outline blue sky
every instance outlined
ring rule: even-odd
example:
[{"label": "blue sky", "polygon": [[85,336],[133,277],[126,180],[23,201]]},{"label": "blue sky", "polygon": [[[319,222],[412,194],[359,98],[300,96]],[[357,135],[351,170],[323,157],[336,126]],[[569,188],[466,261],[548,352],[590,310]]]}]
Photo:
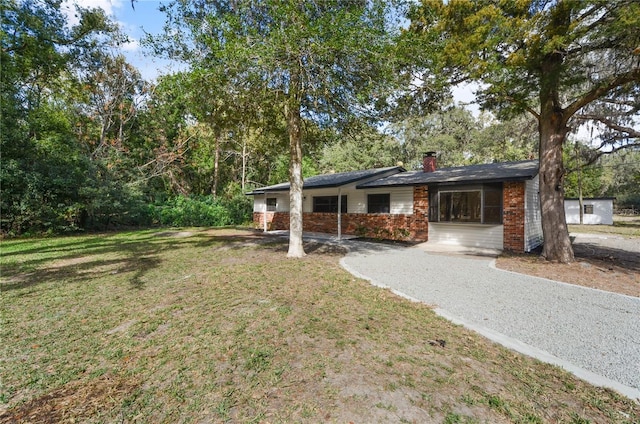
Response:
[{"label": "blue sky", "polygon": [[114,10],[115,19],[119,22],[126,33],[130,36],[133,41],[134,46],[128,51],[125,54],[131,63],[138,68],[145,80],[153,80],[160,74],[167,73],[180,67],[168,61],[160,58],[150,56],[139,44],[139,40],[143,38],[145,33],[157,34],[162,32],[165,21],[165,14],[159,11],[158,8],[163,2],[156,0],[136,0],[132,9],[130,0],[120,0],[122,5]]},{"label": "blue sky", "polygon": [[166,60],[148,55],[140,45],[140,41],[144,36],[145,32],[155,34],[162,32],[162,28],[165,21],[165,15],[158,10],[159,6],[168,1],[154,0],[136,0],[133,7],[130,0],[66,0],[63,6],[67,11],[71,25],[74,23],[73,10],[72,4],[78,4],[84,7],[99,7],[105,10],[106,14],[119,24],[124,32],[129,36],[131,42],[122,47],[122,51],[130,63],[139,69],[144,79],[153,81],[157,76],[177,69],[178,65],[174,64]]}]

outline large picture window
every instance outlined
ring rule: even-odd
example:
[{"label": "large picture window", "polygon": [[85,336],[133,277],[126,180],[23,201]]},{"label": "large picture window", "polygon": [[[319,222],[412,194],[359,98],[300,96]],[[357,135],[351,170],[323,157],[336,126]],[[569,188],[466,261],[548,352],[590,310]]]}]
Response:
[{"label": "large picture window", "polygon": [[[313,212],[328,213],[338,213],[338,196],[313,196]],[[341,213],[347,213],[347,196],[342,194],[341,199]]]},{"label": "large picture window", "polygon": [[439,215],[439,222],[481,222],[481,191],[456,191],[452,192],[440,192]]},{"label": "large picture window", "polygon": [[470,223],[499,224],[502,222],[502,184],[485,184],[485,185],[466,188],[458,188],[452,189],[444,188],[438,189],[434,188],[430,188],[430,194],[429,221],[435,222]]},{"label": "large picture window", "polygon": [[369,194],[367,197],[367,208],[368,213],[390,213],[390,194]]}]

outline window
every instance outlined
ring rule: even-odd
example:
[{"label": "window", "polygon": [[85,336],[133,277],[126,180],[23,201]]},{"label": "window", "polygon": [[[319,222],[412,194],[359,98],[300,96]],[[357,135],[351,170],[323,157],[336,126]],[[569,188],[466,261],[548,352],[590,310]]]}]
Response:
[{"label": "window", "polygon": [[369,213],[390,213],[390,194],[369,194],[367,197],[368,210],[366,211]]},{"label": "window", "polygon": [[586,203],[585,205],[583,205],[584,214],[592,214],[594,213],[593,209],[593,205],[591,204],[587,205]]},{"label": "window", "polygon": [[277,199],[275,198],[268,198],[266,199],[267,211],[276,211],[277,205]]},{"label": "window", "polygon": [[502,221],[502,184],[486,184],[481,186],[469,187],[468,189],[462,188],[449,190],[430,188],[429,201],[429,221],[434,222],[482,223],[491,224],[500,224]]},{"label": "window", "polygon": [[[313,212],[330,213],[338,213],[338,196],[318,196],[313,198]],[[347,213],[347,196],[342,194],[341,199],[341,213]]]},{"label": "window", "polygon": [[458,192],[440,192],[439,215],[439,222],[481,222],[481,191],[460,191]]}]

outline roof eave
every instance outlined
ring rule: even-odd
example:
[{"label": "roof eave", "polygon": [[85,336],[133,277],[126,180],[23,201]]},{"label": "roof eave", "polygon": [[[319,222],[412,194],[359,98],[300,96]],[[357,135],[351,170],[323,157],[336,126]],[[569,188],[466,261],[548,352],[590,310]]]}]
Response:
[{"label": "roof eave", "polygon": [[482,179],[466,179],[451,181],[453,180],[431,181],[416,181],[399,183],[385,184],[363,184],[356,186],[357,189],[378,188],[397,187],[401,187],[421,185],[465,185],[471,183],[492,183],[505,182],[524,181],[533,179],[538,174],[522,176],[500,178]]},{"label": "roof eave", "polygon": [[[314,185],[310,187],[309,186],[305,187],[303,182],[303,190],[310,190],[328,188],[338,188],[353,184],[361,180],[372,178],[392,172],[397,171],[393,175],[407,171],[403,167],[397,166],[399,167],[393,167],[368,175],[350,179],[339,183],[329,183]],[[288,187],[264,188],[247,193],[245,195],[256,195],[260,194],[281,192],[285,193],[289,191],[290,187],[289,185]]]}]

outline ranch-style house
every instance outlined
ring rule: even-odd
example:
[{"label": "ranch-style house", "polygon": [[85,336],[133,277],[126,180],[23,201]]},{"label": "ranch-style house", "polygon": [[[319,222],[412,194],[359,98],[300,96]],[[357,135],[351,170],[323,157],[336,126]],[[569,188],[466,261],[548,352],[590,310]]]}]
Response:
[{"label": "ranch-style house", "polygon": [[[422,171],[407,171],[401,166],[319,175],[305,179],[303,187],[303,231],[335,234],[339,237],[345,234],[394,240],[407,240],[522,252],[528,252],[542,244],[542,237],[537,160],[485,164],[436,169],[435,151],[424,156]],[[254,196],[253,220],[256,227],[267,230],[289,230],[289,182],[257,189],[247,194]]]}]

